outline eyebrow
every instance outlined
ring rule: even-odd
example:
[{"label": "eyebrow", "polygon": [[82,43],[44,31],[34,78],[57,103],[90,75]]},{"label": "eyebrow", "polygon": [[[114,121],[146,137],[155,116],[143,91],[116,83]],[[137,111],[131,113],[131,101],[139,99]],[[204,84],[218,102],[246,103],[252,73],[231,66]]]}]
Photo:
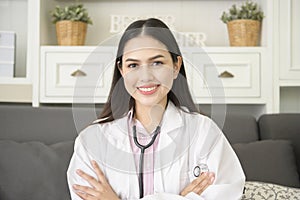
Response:
[{"label": "eyebrow", "polygon": [[[157,55],[155,56],[154,56],[148,59],[149,60],[154,60],[158,58],[164,58],[164,56],[162,55]],[[137,62],[140,60],[132,58],[129,58],[124,61],[126,62],[130,61]]]},{"label": "eyebrow", "polygon": [[153,60],[158,58],[162,58],[160,57],[164,58],[164,56],[162,55],[156,55],[156,56],[149,58],[149,60]]}]

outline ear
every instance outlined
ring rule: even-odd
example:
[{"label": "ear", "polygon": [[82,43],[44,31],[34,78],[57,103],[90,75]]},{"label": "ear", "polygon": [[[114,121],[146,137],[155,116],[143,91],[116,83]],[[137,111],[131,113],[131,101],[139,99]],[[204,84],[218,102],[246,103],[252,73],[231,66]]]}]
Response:
[{"label": "ear", "polygon": [[122,66],[120,61],[119,60],[116,64],[118,68],[118,70],[119,70],[121,75],[123,76],[124,74],[123,73]]},{"label": "ear", "polygon": [[177,56],[177,62],[174,63],[173,70],[173,79],[176,79],[178,76],[182,63],[182,57],[181,56]]}]

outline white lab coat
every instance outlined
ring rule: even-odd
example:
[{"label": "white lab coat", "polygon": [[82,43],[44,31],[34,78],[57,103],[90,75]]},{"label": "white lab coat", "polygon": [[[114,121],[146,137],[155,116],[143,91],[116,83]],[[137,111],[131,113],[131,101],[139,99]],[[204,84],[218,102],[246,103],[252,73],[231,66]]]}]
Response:
[{"label": "white lab coat", "polygon": [[[170,101],[162,119],[160,136],[155,159],[154,186],[154,195],[144,197],[143,199],[190,199],[199,200],[203,199],[208,200],[236,200],[241,198],[245,181],[245,177],[238,159],[224,135],[213,121],[207,117],[199,114],[190,114],[182,111],[176,108]],[[89,185],[87,182],[76,174],[76,169],[80,169],[93,176],[97,177],[91,165],[91,159],[96,160],[117,195],[122,199],[138,199],[139,195],[139,189],[137,171],[129,140],[128,134],[127,116],[109,123],[91,125],[80,133],[75,142],[74,151],[67,174],[71,196],[73,200],[81,199],[73,192],[72,184]],[[180,192],[194,179],[193,168],[203,162],[208,165],[209,170],[215,173],[215,182],[210,186],[199,196],[192,192],[183,197],[179,196]]]}]

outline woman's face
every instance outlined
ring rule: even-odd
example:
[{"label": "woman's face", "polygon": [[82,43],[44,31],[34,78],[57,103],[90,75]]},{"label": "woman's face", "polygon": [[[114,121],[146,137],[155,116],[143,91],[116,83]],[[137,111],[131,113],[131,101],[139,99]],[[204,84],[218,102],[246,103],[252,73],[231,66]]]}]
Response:
[{"label": "woman's face", "polygon": [[125,46],[122,61],[122,67],[120,70],[123,77],[126,89],[130,95],[134,98],[137,104],[145,106],[153,106],[158,105],[165,106],[167,99],[167,95],[172,87],[173,81],[177,76],[179,72],[182,61],[181,57],[178,55],[178,61],[174,63],[165,45],[150,36],[139,36],[128,41]]}]

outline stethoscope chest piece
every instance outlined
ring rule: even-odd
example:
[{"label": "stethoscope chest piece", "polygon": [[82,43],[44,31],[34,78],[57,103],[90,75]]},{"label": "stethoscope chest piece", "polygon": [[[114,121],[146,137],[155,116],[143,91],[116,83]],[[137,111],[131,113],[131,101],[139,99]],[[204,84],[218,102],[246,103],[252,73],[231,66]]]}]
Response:
[{"label": "stethoscope chest piece", "polygon": [[200,163],[200,164],[194,167],[193,173],[195,177],[199,177],[202,173],[210,171],[209,170],[207,164],[204,163]]}]

